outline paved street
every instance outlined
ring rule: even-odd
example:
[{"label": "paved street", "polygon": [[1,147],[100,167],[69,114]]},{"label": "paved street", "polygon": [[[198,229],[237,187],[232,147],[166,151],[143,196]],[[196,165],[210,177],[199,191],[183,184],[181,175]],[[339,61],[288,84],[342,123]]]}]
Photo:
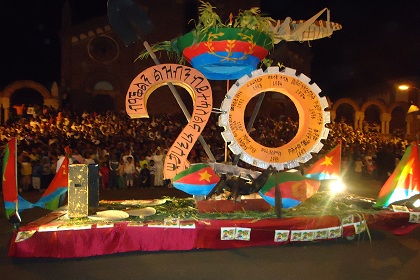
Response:
[{"label": "paved street", "polygon": [[[259,247],[223,250],[202,250],[167,252],[136,252],[78,259],[16,259],[7,256],[7,248],[10,237],[10,226],[4,217],[4,209],[2,204],[0,226],[1,231],[0,254],[0,270],[4,275],[4,279],[162,279],[355,279],[418,279],[420,274],[420,230],[416,230],[410,234],[403,236],[395,236],[386,232],[375,231],[371,232],[371,242],[365,234],[362,239],[350,241],[343,239],[328,241],[305,243],[304,242],[268,247]],[[100,192],[100,199],[146,199],[165,196],[188,196],[177,189],[156,188],[149,190],[113,190]],[[380,188],[377,182],[365,181],[356,186],[352,186],[351,189],[359,189],[358,194],[367,193],[377,194]],[[36,208],[23,212],[21,216],[24,224],[44,215],[50,211]],[[30,200],[36,200],[40,193],[23,194]]]}]

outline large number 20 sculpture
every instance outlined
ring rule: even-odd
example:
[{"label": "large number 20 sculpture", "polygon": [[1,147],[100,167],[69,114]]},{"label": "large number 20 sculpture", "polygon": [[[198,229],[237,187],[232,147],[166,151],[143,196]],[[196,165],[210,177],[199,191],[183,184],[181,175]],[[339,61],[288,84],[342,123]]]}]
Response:
[{"label": "large number 20 sculpture", "polygon": [[[219,126],[226,128],[222,135],[234,154],[239,154],[242,160],[256,167],[265,168],[271,165],[279,170],[296,167],[312,158],[311,153],[317,153],[322,147],[321,139],[326,139],[329,131],[324,125],[329,122],[329,113],[324,111],[328,105],[325,97],[319,97],[320,90],[316,84],[309,84],[310,79],[302,74],[297,76],[294,69],[286,68],[280,72],[278,67],[270,67],[264,72],[260,69],[239,79],[227,94],[221,108],[224,113],[219,118]],[[165,159],[164,168],[164,177],[169,180],[187,167],[187,157],[194,144],[203,130],[209,118],[212,108],[212,94],[210,84],[203,74],[193,68],[175,64],[161,64],[149,68],[142,72],[132,81],[126,96],[126,112],[132,118],[149,117],[146,108],[148,98],[155,89],[170,83],[184,87],[190,94],[194,103],[194,107],[192,116],[188,123],[169,150]],[[281,93],[289,97],[295,105],[299,114],[299,126],[297,134],[290,142],[280,147],[271,148],[263,146],[252,139],[246,131],[244,120],[244,114],[246,106],[253,97],[265,91],[272,91]]]}]

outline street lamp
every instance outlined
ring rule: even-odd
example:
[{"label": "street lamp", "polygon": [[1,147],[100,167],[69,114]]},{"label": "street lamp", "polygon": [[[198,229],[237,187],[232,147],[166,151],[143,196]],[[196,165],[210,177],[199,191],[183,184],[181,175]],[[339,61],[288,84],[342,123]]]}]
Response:
[{"label": "street lamp", "polygon": [[[419,88],[403,84],[403,85],[398,86],[398,90],[399,89],[403,91],[410,89],[416,89],[420,94],[420,90]],[[420,108],[416,105],[412,103],[408,110],[407,114],[409,114],[415,112],[420,111]]]}]

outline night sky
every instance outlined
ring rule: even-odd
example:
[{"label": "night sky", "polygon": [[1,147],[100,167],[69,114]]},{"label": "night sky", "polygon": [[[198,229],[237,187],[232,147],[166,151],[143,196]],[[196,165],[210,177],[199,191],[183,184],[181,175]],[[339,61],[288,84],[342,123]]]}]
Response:
[{"label": "night sky", "polygon": [[[346,1],[342,0],[330,1],[304,1],[296,0],[276,1],[262,0],[263,4],[276,2],[281,4],[268,5],[271,9],[272,17],[283,19],[289,15],[293,19],[307,19],[325,7],[331,9],[331,21],[342,24],[342,30],[334,32],[331,38],[326,38],[309,42],[314,56],[310,78],[329,96],[333,98],[352,92],[356,92],[361,88],[385,85],[390,86],[396,81],[417,79],[420,83],[420,57],[419,53],[420,47],[420,18],[417,13],[420,8],[420,2],[414,0],[390,1]],[[326,19],[325,13],[321,19]]]},{"label": "night sky", "polygon": [[[37,81],[49,88],[54,81],[60,82],[60,34],[62,19],[62,7],[65,0],[2,0],[0,3],[0,9],[2,12],[0,19],[1,30],[3,35],[8,40],[3,40],[1,55],[0,71],[1,75],[0,80],[0,89],[2,89],[10,83],[19,80],[29,79]],[[72,23],[77,24],[94,17],[106,14],[107,0],[70,0],[70,4],[72,9]]]},{"label": "night sky", "polygon": [[[396,80],[419,80],[420,72],[420,17],[417,13],[420,9],[420,2],[415,0],[385,1],[343,1],[262,0],[261,8],[276,19],[284,19],[288,16],[295,20],[308,19],[323,8],[328,7],[331,11],[331,21],[342,24],[343,29],[333,33],[332,37],[309,42],[314,56],[310,78],[321,88],[324,94],[333,98],[348,94],[347,92],[372,85],[389,84]],[[61,22],[61,9],[63,0],[38,0],[34,1],[4,0],[0,2],[1,18],[1,30],[3,35],[0,68],[0,90],[15,80],[29,79],[37,81],[49,88],[53,81],[60,81],[60,45],[59,34]],[[74,24],[106,13],[106,0],[70,0]],[[325,14],[321,19],[327,19]]]}]

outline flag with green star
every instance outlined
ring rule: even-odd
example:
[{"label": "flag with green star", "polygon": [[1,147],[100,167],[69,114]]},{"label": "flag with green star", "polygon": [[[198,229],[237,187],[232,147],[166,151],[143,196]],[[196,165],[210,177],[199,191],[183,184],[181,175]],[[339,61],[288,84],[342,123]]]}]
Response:
[{"label": "flag with green star", "polygon": [[178,189],[192,195],[206,195],[213,189],[215,185],[219,182],[220,178],[215,172],[210,165],[203,163],[199,163],[197,164],[192,164],[189,168],[184,170],[176,175],[172,180],[173,186]]},{"label": "flag with green star", "polygon": [[306,177],[311,178],[318,180],[322,180],[337,179],[340,177],[341,159],[341,145],[339,144],[323,156],[309,168],[305,175]]}]

